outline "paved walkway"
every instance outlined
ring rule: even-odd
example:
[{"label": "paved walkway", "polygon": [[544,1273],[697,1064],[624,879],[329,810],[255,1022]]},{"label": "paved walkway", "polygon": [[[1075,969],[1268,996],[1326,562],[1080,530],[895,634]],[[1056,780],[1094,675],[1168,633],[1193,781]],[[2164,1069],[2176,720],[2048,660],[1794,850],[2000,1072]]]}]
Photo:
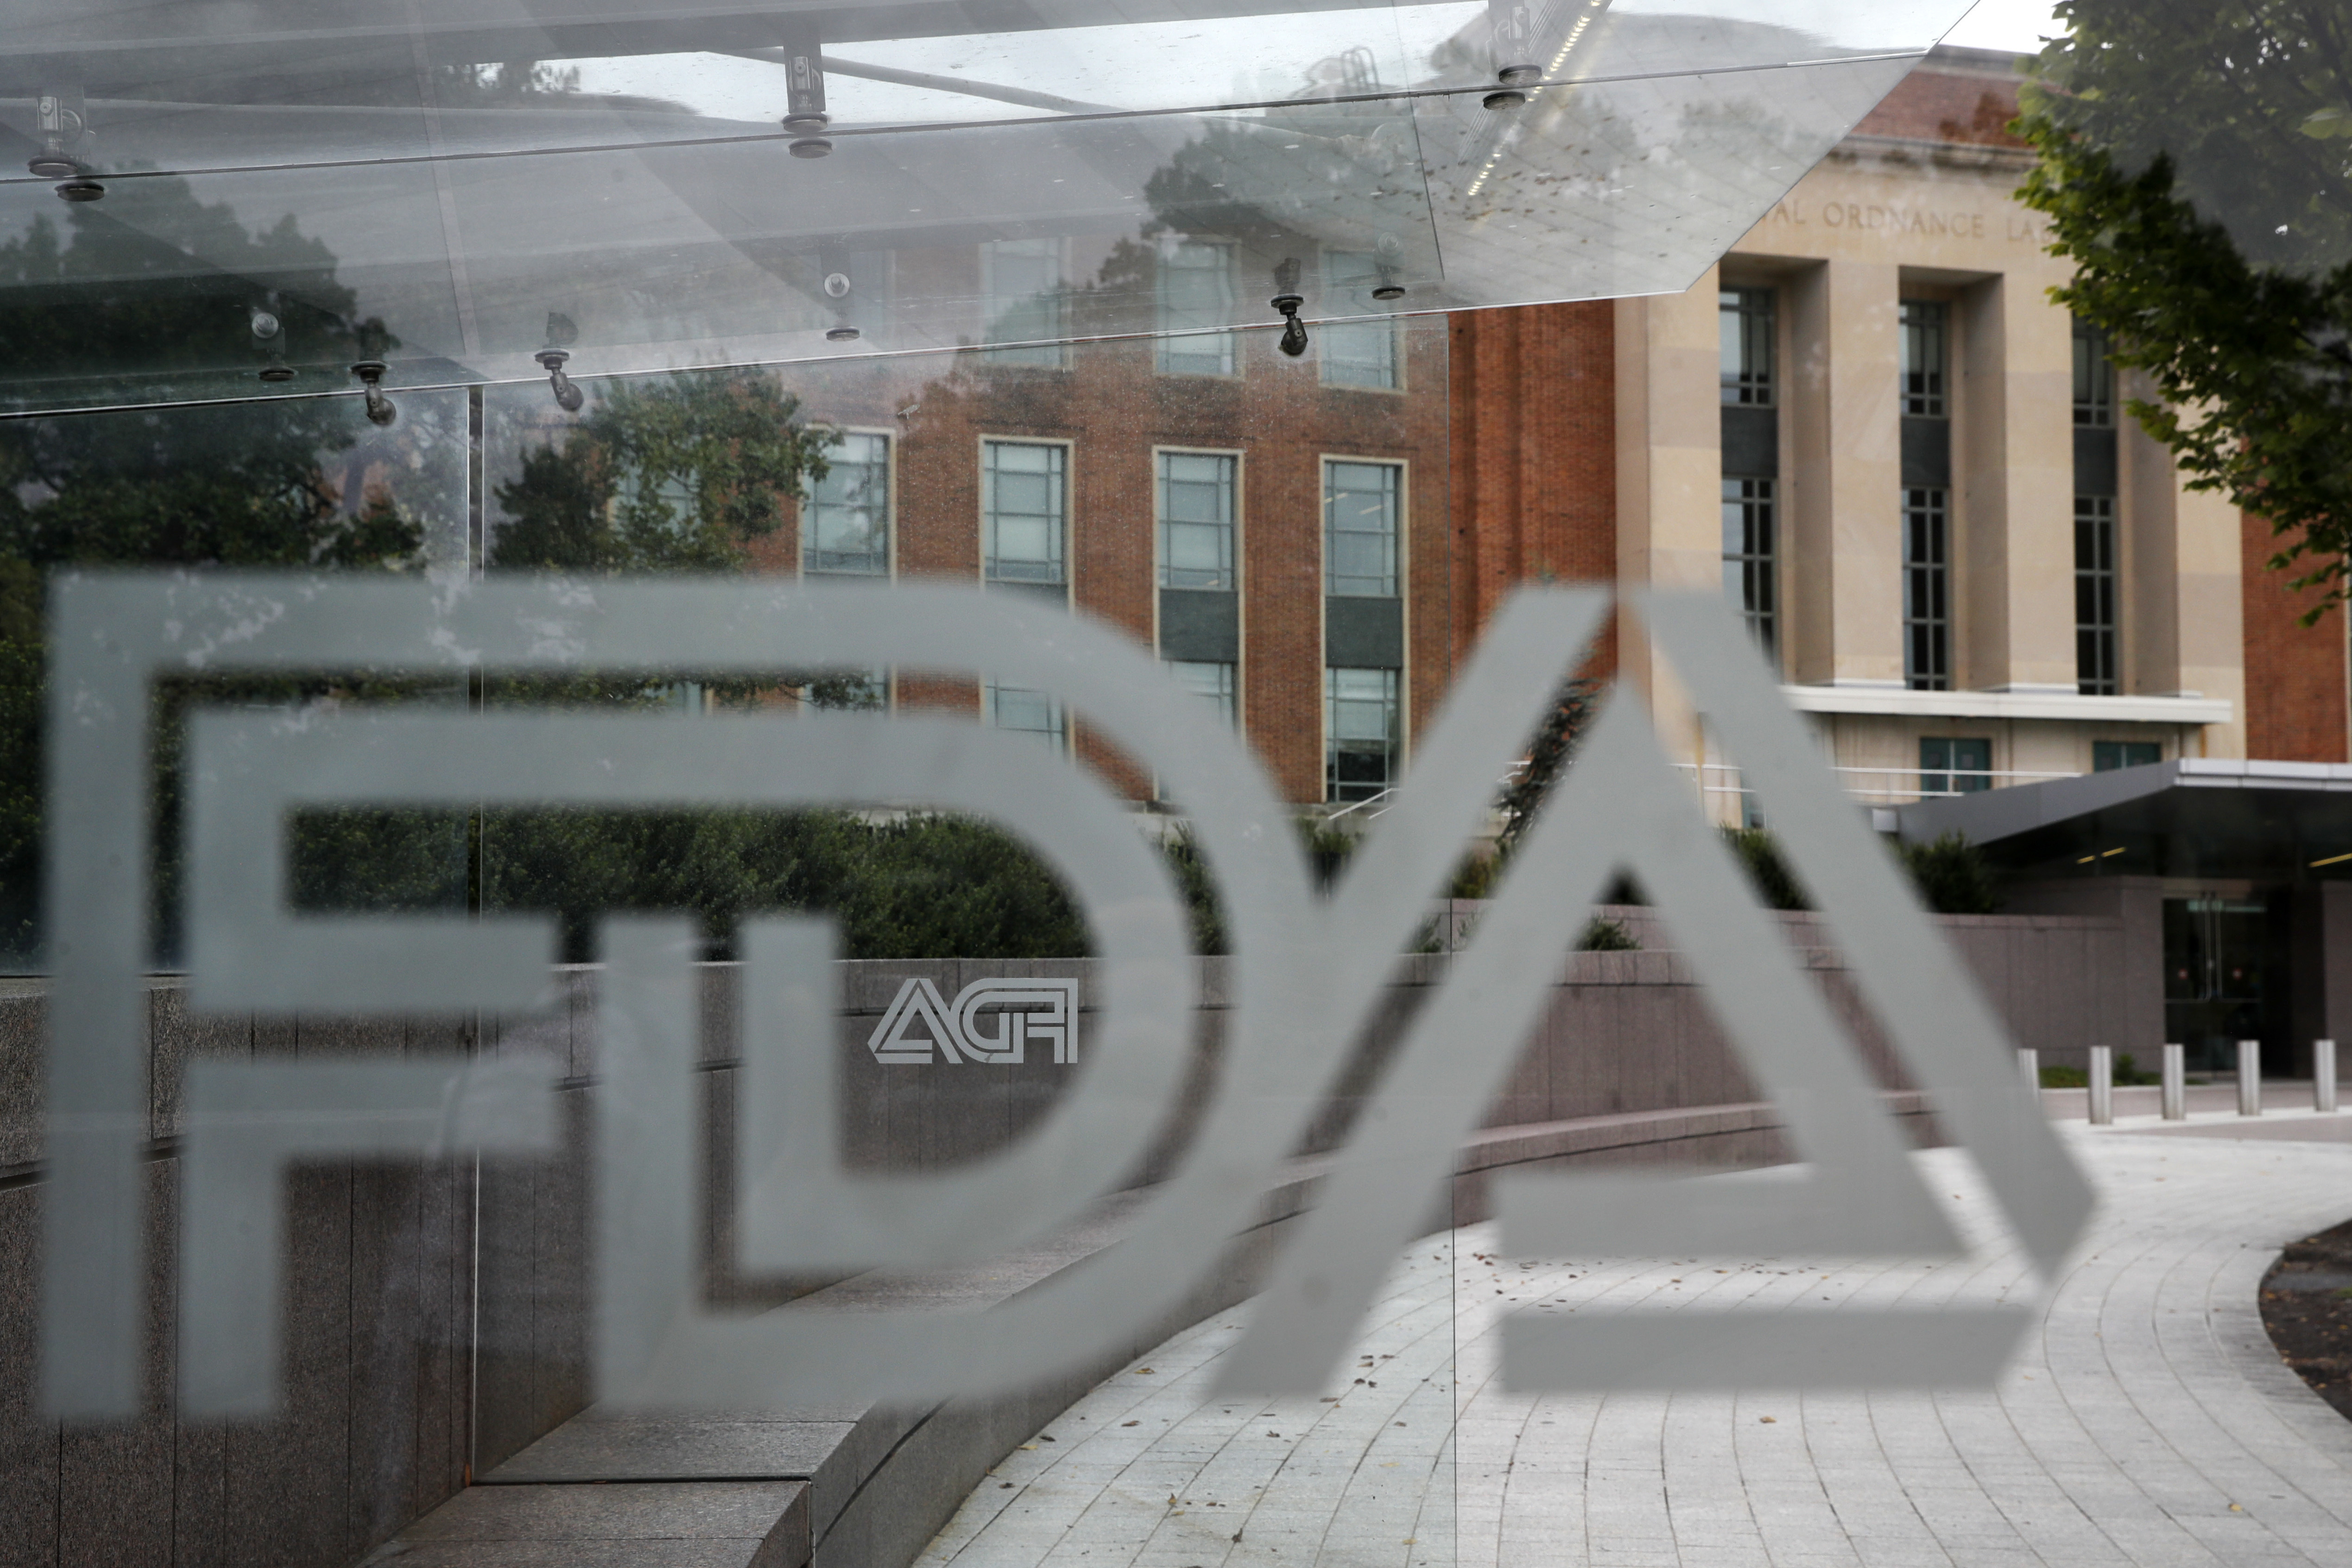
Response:
[{"label": "paved walkway", "polygon": [[2314,1120],[2311,1142],[2279,1135],[2302,1116],[2264,1117],[2260,1138],[2231,1138],[2234,1118],[2198,1117],[2195,1135],[2064,1129],[2103,1193],[2100,1214],[2038,1331],[1996,1391],[1936,1395],[1524,1396],[1496,1385],[1493,1309],[1509,1301],[1563,1310],[1703,1300],[1869,1301],[1997,1294],[2022,1281],[1960,1154],[1940,1150],[1918,1157],[1988,1248],[1962,1263],[1889,1268],[1796,1262],[1551,1268],[1488,1259],[1488,1226],[1428,1241],[1394,1271],[1341,1386],[1317,1402],[1210,1402],[1205,1392],[1243,1318],[1231,1311],[1178,1335],[1091,1393],[984,1482],[920,1560],[925,1568],[1131,1565],[1135,1568],[1608,1564],[1614,1568],[1990,1568],[2352,1563],[2352,1426],[2307,1391],[2271,1349],[2255,1308],[2256,1284],[2284,1242],[2352,1215],[2352,1152]]}]

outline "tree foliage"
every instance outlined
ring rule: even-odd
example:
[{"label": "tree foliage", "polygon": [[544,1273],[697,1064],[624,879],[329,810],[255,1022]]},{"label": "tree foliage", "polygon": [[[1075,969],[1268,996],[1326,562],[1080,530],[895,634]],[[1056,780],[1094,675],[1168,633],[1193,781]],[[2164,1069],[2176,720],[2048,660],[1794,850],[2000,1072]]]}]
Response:
[{"label": "tree foliage", "polygon": [[2155,396],[2130,402],[2132,416],[2169,449],[2191,485],[2269,519],[2278,532],[2273,568],[2295,572],[2292,585],[2325,590],[2318,614],[2347,595],[2347,554],[2352,537],[2352,14],[2337,0],[2063,0],[2056,12],[2071,33],[2046,47],[2023,93],[2020,128],[2040,156],[2020,198],[2050,219],[2051,250],[2074,263],[2075,278],[2054,297],[2107,334],[2117,363],[2145,372]]},{"label": "tree foliage", "polygon": [[496,569],[546,569],[598,574],[740,570],[753,542],[776,531],[785,504],[829,471],[824,449],[837,438],[830,428],[803,422],[797,400],[764,374],[703,370],[604,390],[591,411],[561,437],[525,456],[520,477],[498,487],[497,499],[508,516],[490,547],[489,564]]}]

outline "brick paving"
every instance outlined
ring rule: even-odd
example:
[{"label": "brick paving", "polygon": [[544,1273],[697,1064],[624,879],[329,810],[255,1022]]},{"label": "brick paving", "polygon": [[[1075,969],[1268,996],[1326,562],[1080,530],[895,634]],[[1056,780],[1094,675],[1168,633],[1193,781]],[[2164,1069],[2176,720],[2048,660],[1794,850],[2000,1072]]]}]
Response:
[{"label": "brick paving", "polygon": [[[2028,1565],[2342,1564],[2352,1561],[2352,1428],[2279,1363],[2258,1318],[2256,1286],[2282,1244],[2352,1215],[2352,1146],[2276,1137],[2293,1117],[2267,1117],[2261,1138],[2142,1136],[2132,1127],[2063,1130],[2102,1190],[2101,1211],[2036,1331],[1997,1389],[1953,1394],[1531,1395],[1506,1393],[1495,1379],[1496,1309],[1508,1302],[1565,1312],[1692,1301],[1848,1305],[1997,1297],[2027,1283],[1958,1152],[1918,1156],[1979,1246],[1969,1258],[1939,1265],[1867,1266],[1792,1259],[1568,1267],[1491,1258],[1491,1226],[1427,1239],[1395,1268],[1333,1394],[1317,1401],[1213,1401],[1207,1390],[1248,1309],[1221,1314],[1172,1339],[1102,1384],[998,1468],[919,1559],[925,1568],[1131,1565],[1135,1568],[1606,1564],[1612,1568],[2024,1568]],[[2197,1118],[2217,1133],[2234,1131],[2234,1118]]]}]

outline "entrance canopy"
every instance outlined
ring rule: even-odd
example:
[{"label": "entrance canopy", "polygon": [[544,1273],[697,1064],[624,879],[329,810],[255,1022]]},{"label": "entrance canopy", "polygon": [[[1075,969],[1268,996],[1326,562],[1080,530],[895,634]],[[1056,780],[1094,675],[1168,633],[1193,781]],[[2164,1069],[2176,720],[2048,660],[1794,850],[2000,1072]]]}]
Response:
[{"label": "entrance canopy", "polygon": [[1895,808],[1901,838],[1918,843],[1957,830],[2011,868],[2053,876],[2106,874],[2275,881],[2352,878],[2352,764],[2253,761],[2185,760],[1927,801]]},{"label": "entrance canopy", "polygon": [[1967,7],[1960,0],[1570,0],[1372,5],[1339,0],[19,0],[0,32],[0,412],[352,391],[353,361],[383,360],[391,387],[540,377],[551,349],[579,375],[1270,324],[1274,295],[1297,295],[1307,321],[1683,289],[1841,137]]}]

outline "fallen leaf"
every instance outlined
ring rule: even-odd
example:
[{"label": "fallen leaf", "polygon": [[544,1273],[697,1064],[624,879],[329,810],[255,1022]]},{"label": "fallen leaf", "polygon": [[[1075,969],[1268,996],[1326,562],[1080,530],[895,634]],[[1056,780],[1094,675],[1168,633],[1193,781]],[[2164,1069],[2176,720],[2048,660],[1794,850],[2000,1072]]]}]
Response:
[{"label": "fallen leaf", "polygon": [[1121,1424],[1123,1427],[1133,1427],[1139,1425],[1139,1420],[1130,1420]]},{"label": "fallen leaf", "polygon": [[1777,1424],[1777,1417],[1770,1415],[1764,1415],[1759,1417],[1759,1424]]}]

